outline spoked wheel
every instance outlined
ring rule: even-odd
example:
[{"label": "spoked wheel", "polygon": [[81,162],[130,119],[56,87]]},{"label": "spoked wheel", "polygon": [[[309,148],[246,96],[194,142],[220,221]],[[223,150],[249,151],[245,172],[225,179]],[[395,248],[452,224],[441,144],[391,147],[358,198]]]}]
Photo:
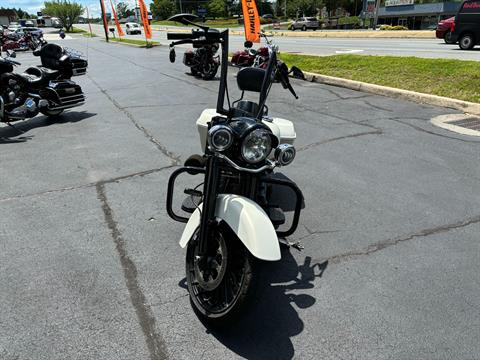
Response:
[{"label": "spoked wheel", "polygon": [[254,273],[254,259],[236,236],[225,226],[219,225],[212,229],[212,236],[209,240],[207,255],[203,257],[198,256],[199,251],[198,230],[193,236],[188,245],[186,257],[186,278],[192,306],[199,317],[213,325],[222,323],[235,317],[243,306],[253,287]]}]

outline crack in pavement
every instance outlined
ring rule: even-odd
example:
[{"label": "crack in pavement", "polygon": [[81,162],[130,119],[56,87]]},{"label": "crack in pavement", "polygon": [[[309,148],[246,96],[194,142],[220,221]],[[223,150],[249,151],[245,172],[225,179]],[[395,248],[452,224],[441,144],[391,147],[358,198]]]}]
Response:
[{"label": "crack in pavement", "polygon": [[159,141],[142,125],[138,122],[132,114],[118,103],[113,97],[108,94],[107,90],[102,88],[92,77],[87,74],[89,78],[100,90],[115,107],[119,110],[124,113],[137,129],[141,131],[147,139],[151,142],[167,157],[171,160],[171,165],[178,165],[181,163],[180,158],[181,156],[170,151]]},{"label": "crack in pavement", "polygon": [[148,304],[145,296],[140,287],[137,276],[138,272],[135,264],[128,254],[126,248],[126,243],[121,234],[115,221],[113,211],[108,202],[105,190],[105,183],[99,183],[96,185],[97,197],[100,201],[105,220],[113,238],[123,271],[126,284],[130,296],[131,302],[134,308],[146,342],[150,355],[151,360],[167,359],[166,345],[160,335],[156,332],[155,325],[155,318],[151,308]]},{"label": "crack in pavement", "polygon": [[[436,136],[448,139],[453,140],[469,143],[480,143],[480,141],[463,139],[461,138],[447,135],[434,132],[435,131],[430,131],[420,127],[401,120],[401,118],[395,117],[392,117],[387,119],[410,127],[416,130],[430,134]],[[410,118],[414,120],[429,121],[420,118]]]},{"label": "crack in pavement", "polygon": [[460,221],[454,223],[421,230],[415,233],[410,234],[404,237],[399,237],[382,241],[369,245],[363,250],[347,252],[342,254],[335,255],[319,261],[330,261],[334,263],[338,263],[358,257],[363,256],[367,256],[387,248],[398,245],[398,244],[412,240],[416,238],[425,237],[442,233],[480,223],[480,215]]},{"label": "crack in pavement", "polygon": [[375,105],[370,102],[366,100],[362,101],[367,105],[373,108],[381,111],[390,112],[394,112],[394,110],[383,107],[376,105]]},{"label": "crack in pavement", "polygon": [[352,134],[334,138],[324,140],[313,143],[297,148],[297,152],[301,152],[315,147],[318,146],[332,142],[333,142],[350,138],[354,138],[369,135],[379,135],[383,134],[383,130],[374,130],[376,131],[371,131]]},{"label": "crack in pavement", "polygon": [[0,203],[15,200],[26,198],[39,196],[46,195],[53,193],[76,190],[98,186],[96,185],[101,184],[107,184],[117,182],[119,181],[136,177],[142,177],[154,173],[161,172],[161,171],[175,167],[174,165],[169,165],[164,167],[146,170],[116,177],[95,182],[74,186],[67,187],[56,189],[47,190],[35,193],[21,195],[5,198],[0,198]]}]

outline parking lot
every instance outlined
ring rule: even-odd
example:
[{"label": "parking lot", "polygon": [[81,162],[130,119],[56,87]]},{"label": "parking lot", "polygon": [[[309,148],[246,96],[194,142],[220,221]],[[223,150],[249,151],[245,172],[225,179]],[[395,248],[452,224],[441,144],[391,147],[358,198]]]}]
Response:
[{"label": "parking lot", "polygon": [[[40,116],[16,125],[22,134],[9,127],[0,127],[0,359],[301,359],[476,359],[480,351],[480,284],[478,270],[480,259],[480,140],[432,126],[430,119],[456,111],[296,80],[291,81],[299,96],[297,101],[279,85],[273,88],[269,103],[270,114],[294,121],[297,134],[297,159],[283,171],[300,185],[306,200],[298,231],[288,240],[303,242],[304,251],[283,249],[281,261],[264,266],[265,289],[252,310],[225,331],[210,331],[201,324],[192,311],[185,286],[184,251],[177,245],[184,226],[169,219],[164,208],[168,175],[190,155],[201,151],[195,121],[203,109],[215,106],[218,81],[205,81],[189,76],[181,62],[169,63],[167,46],[144,49],[77,37],[62,44],[82,51],[89,59],[89,73],[77,78],[88,98],[83,107],[66,112],[56,124]],[[24,66],[39,62],[28,52],[17,55]],[[231,75],[232,99],[239,95]]]}]

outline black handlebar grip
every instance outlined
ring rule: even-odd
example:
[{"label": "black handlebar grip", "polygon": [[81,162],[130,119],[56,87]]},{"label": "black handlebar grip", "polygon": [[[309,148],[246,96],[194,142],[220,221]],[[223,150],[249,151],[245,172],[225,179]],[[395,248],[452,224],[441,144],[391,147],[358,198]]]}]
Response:
[{"label": "black handlebar grip", "polygon": [[170,40],[185,40],[192,39],[192,33],[167,33],[167,39]]}]

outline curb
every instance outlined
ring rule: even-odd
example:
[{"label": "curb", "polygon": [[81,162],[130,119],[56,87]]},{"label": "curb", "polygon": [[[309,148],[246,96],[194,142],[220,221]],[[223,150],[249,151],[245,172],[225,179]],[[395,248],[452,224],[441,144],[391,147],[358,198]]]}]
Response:
[{"label": "curb", "polygon": [[[162,46],[160,43],[156,44],[151,44],[150,46],[144,45],[135,44],[123,42],[115,41],[111,41],[111,40],[107,43],[110,44],[115,44],[128,46],[140,48],[151,48],[155,47]],[[106,43],[107,42],[103,39],[102,41]]]},{"label": "curb", "polygon": [[305,79],[307,81],[346,88],[358,91],[366,92],[415,102],[460,110],[466,113],[480,116],[480,103],[475,103],[434,95],[422,93],[368,83],[323,75],[304,71]]}]

